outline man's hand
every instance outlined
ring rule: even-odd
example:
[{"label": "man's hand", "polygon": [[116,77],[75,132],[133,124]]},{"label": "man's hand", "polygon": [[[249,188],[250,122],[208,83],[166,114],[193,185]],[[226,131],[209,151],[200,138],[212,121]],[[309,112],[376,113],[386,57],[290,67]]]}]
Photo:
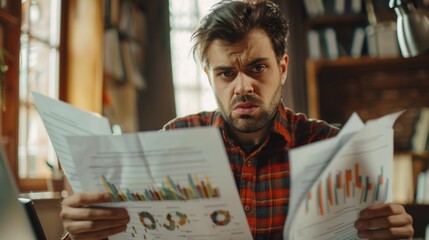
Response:
[{"label": "man's hand", "polygon": [[111,202],[112,198],[110,194],[101,192],[87,192],[83,193],[78,193],[71,195],[63,200],[62,205],[62,210],[60,214],[64,228],[70,235],[73,240],[84,239],[102,239],[117,233],[125,231],[127,224],[130,220],[130,218],[127,212],[124,208],[89,207],[88,204]]},{"label": "man's hand", "polygon": [[374,205],[365,209],[360,212],[359,219],[355,222],[355,226],[358,230],[358,236],[362,238],[375,239],[412,239],[414,232],[412,225],[412,217],[407,213],[402,205],[393,203],[387,203],[389,204]]}]

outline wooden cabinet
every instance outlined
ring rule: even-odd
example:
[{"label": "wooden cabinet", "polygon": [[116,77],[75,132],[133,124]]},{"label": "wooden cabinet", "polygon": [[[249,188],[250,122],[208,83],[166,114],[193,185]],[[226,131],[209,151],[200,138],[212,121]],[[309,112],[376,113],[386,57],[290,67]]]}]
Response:
[{"label": "wooden cabinet", "polygon": [[405,109],[407,110],[398,120],[395,126],[395,150],[408,151],[410,138],[413,131],[413,126],[418,109],[429,105],[429,55],[425,55],[408,59],[400,58],[374,58],[366,57],[357,59],[345,58],[334,61],[307,61],[307,77],[309,112],[309,116],[323,119],[332,123],[344,123],[353,112],[357,112],[363,120],[379,117],[385,114]]},{"label": "wooden cabinet", "polygon": [[5,61],[7,68],[2,85],[4,96],[5,105],[6,109],[0,110],[0,126],[1,140],[6,151],[13,172],[17,175],[17,151],[18,141],[17,137],[18,127],[19,91],[19,59],[20,37],[21,15],[21,1],[12,0],[0,1],[0,49],[4,50],[5,56]]}]

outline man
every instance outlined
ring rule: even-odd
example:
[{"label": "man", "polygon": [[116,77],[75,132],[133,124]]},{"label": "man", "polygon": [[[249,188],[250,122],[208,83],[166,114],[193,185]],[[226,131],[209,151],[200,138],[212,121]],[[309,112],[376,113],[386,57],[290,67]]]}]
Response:
[{"label": "man", "polygon": [[[281,101],[281,88],[287,76],[289,58],[286,52],[286,39],[289,31],[288,23],[276,5],[267,1],[250,2],[234,1],[224,1],[214,7],[209,15],[204,18],[200,27],[192,36],[195,41],[194,52],[201,62],[209,80],[218,104],[218,110],[214,112],[205,112],[173,120],[164,127],[165,130],[188,127],[211,126],[218,127],[221,131],[224,143],[250,228],[255,239],[282,239],[283,228],[288,212],[290,180],[288,153],[289,149],[334,136],[338,133],[337,129],[322,121],[307,119],[303,114],[295,114],[292,110],[285,108]],[[61,215],[65,228],[73,239],[100,239],[125,230],[129,217],[124,209],[95,208],[85,207],[89,204],[110,201],[110,196],[104,193],[81,193],[72,195],[64,200]],[[390,203],[370,207],[362,211],[355,225],[360,237],[373,239],[384,238],[411,238],[413,234],[412,219],[399,204]]]}]

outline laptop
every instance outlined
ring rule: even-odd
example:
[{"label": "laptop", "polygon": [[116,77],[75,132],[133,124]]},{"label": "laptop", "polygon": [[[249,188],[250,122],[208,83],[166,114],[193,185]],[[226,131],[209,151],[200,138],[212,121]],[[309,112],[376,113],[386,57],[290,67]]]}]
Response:
[{"label": "laptop", "polygon": [[19,192],[15,184],[14,178],[12,176],[5,153],[2,147],[0,145],[0,239],[38,240],[45,240],[46,238],[43,231],[31,200],[29,199],[19,199]]}]

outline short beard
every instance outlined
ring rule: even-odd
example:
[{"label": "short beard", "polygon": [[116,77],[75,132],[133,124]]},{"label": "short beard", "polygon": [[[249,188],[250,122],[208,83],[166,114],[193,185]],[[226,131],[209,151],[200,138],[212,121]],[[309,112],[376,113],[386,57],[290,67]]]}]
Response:
[{"label": "short beard", "polygon": [[[253,133],[258,131],[262,129],[267,126],[270,122],[276,111],[278,105],[280,101],[281,89],[280,87],[279,89],[273,97],[266,111],[264,108],[260,115],[256,117],[249,115],[243,115],[239,118],[235,119],[232,116],[232,111],[228,114],[218,98],[216,97],[220,112],[222,116],[231,128],[239,132],[244,133]],[[251,95],[243,95],[235,98],[231,103],[228,109],[232,109],[235,104],[242,102],[251,102],[256,104],[261,107],[264,103],[260,99]]]}]

